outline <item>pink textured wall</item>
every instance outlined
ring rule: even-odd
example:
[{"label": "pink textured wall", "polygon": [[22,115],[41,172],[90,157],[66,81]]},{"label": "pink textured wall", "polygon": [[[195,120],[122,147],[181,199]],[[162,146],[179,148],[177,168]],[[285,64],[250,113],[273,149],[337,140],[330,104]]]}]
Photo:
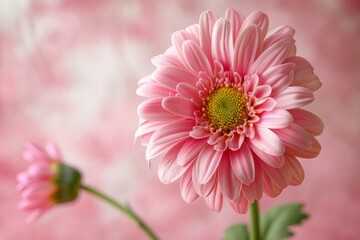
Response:
[{"label": "pink textured wall", "polygon": [[254,1],[236,0],[210,1],[174,0],[169,1],[151,0],[14,0],[0,2],[0,233],[0,239],[58,240],[63,239],[147,239],[134,224],[111,208],[84,193],[75,203],[61,206],[50,211],[30,227],[24,223],[25,213],[19,212],[16,207],[19,197],[15,189],[15,174],[25,169],[26,163],[20,158],[24,143],[31,141],[40,143],[46,140],[52,140],[60,146],[66,161],[82,170],[86,182],[104,190],[120,200],[131,203],[133,207],[163,239],[221,239],[224,229],[230,224],[248,220],[248,216],[235,214],[227,205],[220,214],[210,211],[201,200],[189,206],[181,199],[178,183],[163,186],[157,179],[156,162],[150,171],[144,158],[144,148],[139,145],[133,146],[133,137],[137,124],[136,106],[142,100],[134,94],[138,79],[152,71],[151,57],[164,51],[170,44],[171,33],[198,21],[199,14],[206,9],[214,10],[220,16],[224,15],[226,8],[233,7],[247,15],[252,11],[258,9],[267,13],[270,19],[270,26],[289,25],[295,28],[298,54],[308,59],[313,65],[324,86],[316,94],[316,101],[309,107],[325,121],[325,130],[320,139],[323,149],[319,157],[313,160],[302,160],[306,175],[305,181],[301,186],[287,188],[278,199],[263,198],[262,209],[284,202],[299,201],[306,203],[306,210],[311,213],[311,219],[296,229],[296,239],[355,239],[360,233],[358,226],[360,219],[359,143],[360,139],[360,4],[354,0],[334,0]]}]

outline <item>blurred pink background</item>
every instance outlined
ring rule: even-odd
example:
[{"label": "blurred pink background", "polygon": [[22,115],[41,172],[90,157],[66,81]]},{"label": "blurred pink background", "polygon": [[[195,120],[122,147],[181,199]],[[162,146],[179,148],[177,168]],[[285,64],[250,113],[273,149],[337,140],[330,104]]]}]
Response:
[{"label": "blurred pink background", "polygon": [[360,43],[360,3],[355,0],[330,0],[260,1],[230,0],[216,1],[168,0],[1,0],[0,6],[0,239],[22,240],[103,239],[147,239],[134,224],[107,205],[83,192],[75,203],[60,206],[51,210],[30,227],[23,222],[27,214],[16,209],[19,196],[15,189],[15,175],[27,167],[21,156],[24,144],[29,141],[40,143],[50,139],[59,145],[66,161],[82,170],[85,182],[101,189],[122,201],[129,203],[158,234],[161,239],[222,239],[224,229],[229,225],[248,220],[248,215],[236,214],[226,205],[220,214],[207,209],[202,199],[191,205],[187,205],[180,196],[178,182],[168,185],[161,184],[157,178],[156,161],[150,171],[144,158],[145,147],[133,144],[133,136],[137,126],[136,108],[141,99],[135,95],[138,80],[155,69],[150,62],[151,57],[161,53],[171,44],[170,39],[173,32],[198,21],[198,17],[203,10],[209,9],[224,17],[227,7],[232,7],[247,15],[258,8],[268,14],[271,28],[281,25],[289,25],[296,29],[298,55],[305,57],[312,63],[323,84],[310,108],[325,121],[325,132],[319,137],[323,150],[317,159],[301,161],[305,169],[306,177],[303,185],[288,188],[276,199],[264,197],[261,203],[263,211],[277,204],[295,201],[304,202],[306,211],[310,212],[311,218],[301,226],[293,228],[296,233],[295,239],[316,239],[321,240],[358,239],[360,235],[360,181],[359,177],[360,163]]}]

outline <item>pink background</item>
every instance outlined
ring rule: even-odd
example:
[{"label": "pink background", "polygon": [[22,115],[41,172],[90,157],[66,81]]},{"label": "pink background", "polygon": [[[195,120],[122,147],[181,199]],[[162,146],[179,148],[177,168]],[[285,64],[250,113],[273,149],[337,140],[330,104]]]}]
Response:
[{"label": "pink background", "polygon": [[297,187],[289,187],[276,199],[264,197],[261,203],[264,210],[274,205],[294,201],[304,202],[312,218],[300,227],[295,227],[296,239],[358,239],[360,234],[360,181],[359,177],[360,163],[359,157],[360,151],[360,3],[355,0],[340,0],[250,1],[240,0],[206,1],[180,0],[176,1],[142,0],[0,0],[0,220],[0,239],[32,239],[36,240],[85,239],[147,239],[134,224],[108,206],[82,192],[76,203],[55,207],[30,227],[23,222],[26,214],[15,209],[20,196],[15,190],[15,175],[27,167],[21,156],[24,144],[29,141],[40,143],[49,140],[56,142],[62,149],[65,160],[83,171],[85,182],[100,188],[120,200],[129,203],[163,239],[221,239],[227,225],[247,220],[249,216],[236,214],[226,205],[221,213],[211,212],[201,200],[189,206],[180,197],[178,182],[168,185],[162,185],[157,178],[156,160],[149,171],[144,155],[145,148],[139,145],[133,145],[133,137],[137,124],[136,107],[142,99],[135,95],[138,79],[151,72],[154,68],[149,61],[152,56],[161,53],[169,46],[172,32],[197,22],[201,11],[208,9],[214,10],[219,16],[224,16],[226,8],[232,7],[247,15],[258,8],[268,14],[271,28],[281,25],[289,25],[295,28],[298,54],[308,59],[313,65],[324,86],[316,94],[316,101],[308,107],[325,121],[325,132],[319,137],[323,148],[319,158],[311,160],[302,160],[306,175],[304,183]]}]

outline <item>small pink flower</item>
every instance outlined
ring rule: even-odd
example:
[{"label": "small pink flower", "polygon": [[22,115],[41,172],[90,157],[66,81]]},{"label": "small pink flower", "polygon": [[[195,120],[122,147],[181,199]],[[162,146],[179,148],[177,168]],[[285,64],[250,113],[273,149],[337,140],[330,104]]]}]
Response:
[{"label": "small pink flower", "polygon": [[24,210],[31,211],[30,215],[27,219],[28,224],[36,220],[39,216],[51,207],[59,203],[68,202],[74,200],[77,196],[79,186],[81,177],[78,171],[61,163],[61,157],[56,147],[52,144],[48,144],[43,148],[41,148],[32,144],[28,144],[23,154],[24,159],[28,161],[30,165],[26,171],[22,172],[17,175],[18,184],[17,188],[20,193],[22,198],[19,204],[19,209]]},{"label": "small pink flower", "polygon": [[319,154],[320,146],[315,137],[323,131],[323,123],[316,115],[300,108],[314,101],[313,92],[320,88],[321,84],[310,63],[302,57],[296,56],[296,49],[293,37],[295,30],[286,26],[280,27],[268,32],[268,18],[264,13],[257,11],[252,13],[246,18],[233,9],[228,9],[224,18],[219,18],[210,10],[201,14],[199,23],[174,33],[172,37],[172,46],[162,54],[153,58],[152,62],[156,67],[155,71],[139,81],[138,95],[149,98],[138,106],[140,122],[136,135],[147,148],[146,158],[150,160],[158,156],[162,156],[158,171],[160,179],[163,183],[169,183],[181,178],[180,183],[182,197],[189,203],[202,196],[210,208],[217,211],[221,209],[224,197],[237,212],[243,213],[247,211],[249,203],[262,198],[263,192],[272,197],[276,197],[289,185],[298,185],[303,181],[304,175],[303,169],[297,158],[314,158]]}]

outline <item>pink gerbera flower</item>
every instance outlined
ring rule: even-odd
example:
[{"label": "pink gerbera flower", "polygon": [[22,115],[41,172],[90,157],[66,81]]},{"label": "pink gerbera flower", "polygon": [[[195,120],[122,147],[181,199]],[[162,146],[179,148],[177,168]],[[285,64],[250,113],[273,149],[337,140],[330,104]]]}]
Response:
[{"label": "pink gerbera flower", "polygon": [[158,169],[160,180],[164,183],[169,183],[181,178],[180,183],[182,197],[189,203],[202,196],[210,208],[217,211],[221,209],[224,197],[236,211],[243,213],[247,211],[249,203],[261,199],[263,192],[272,197],[278,196],[283,189],[290,185],[298,185],[303,181],[304,173],[297,157],[314,158],[319,154],[320,146],[315,137],[323,131],[323,123],[317,116],[300,108],[314,101],[313,92],[322,86],[308,60],[296,55],[295,42],[293,38],[294,30],[286,26],[280,27],[268,32],[268,17],[263,13],[258,11],[250,14],[246,19],[233,9],[228,9],[224,18],[219,18],[210,10],[201,14],[199,23],[174,33],[172,37],[172,46],[163,54],[151,59],[156,68],[154,72],[139,81],[138,95],[149,98],[138,106],[138,114],[141,120],[136,135],[147,148],[146,155],[147,160],[163,155]]},{"label": "pink gerbera flower", "polygon": [[46,145],[44,149],[31,144],[29,144],[23,154],[24,159],[28,161],[30,165],[26,171],[22,172],[17,175],[18,185],[18,190],[21,194],[22,199],[19,204],[19,208],[22,210],[26,210],[31,212],[27,220],[28,224],[34,221],[49,208],[57,204],[72,201],[76,198],[80,184],[81,175],[77,170],[61,163],[61,158],[59,153],[55,146],[51,144]]}]

